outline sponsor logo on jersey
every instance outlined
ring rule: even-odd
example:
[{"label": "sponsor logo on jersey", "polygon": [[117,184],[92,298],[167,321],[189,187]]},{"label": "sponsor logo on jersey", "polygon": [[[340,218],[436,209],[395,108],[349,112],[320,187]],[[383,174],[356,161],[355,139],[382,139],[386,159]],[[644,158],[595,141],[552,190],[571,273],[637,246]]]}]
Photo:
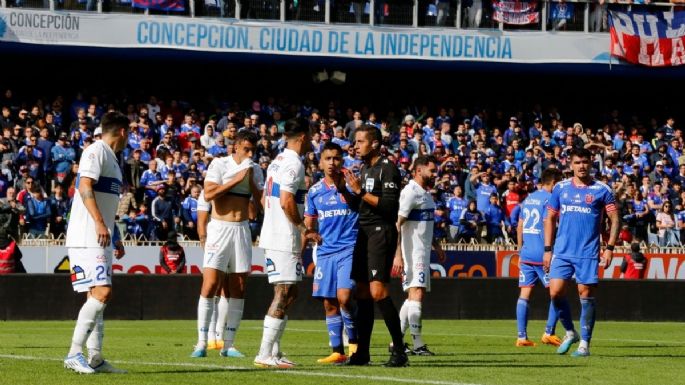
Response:
[{"label": "sponsor logo on jersey", "polygon": [[393,182],[387,182],[385,183],[384,184],[384,188],[389,189],[397,189],[397,185]]},{"label": "sponsor logo on jersey", "polygon": [[320,219],[333,217],[338,216],[345,216],[353,214],[351,209],[334,209],[332,210],[318,210],[318,216]]},{"label": "sponsor logo on jersey", "polygon": [[590,207],[586,207],[573,205],[562,205],[561,208],[561,212],[562,214],[568,212],[575,212],[585,214],[591,214],[591,209]]},{"label": "sponsor logo on jersey", "polygon": [[365,181],[365,190],[370,192],[371,191],[372,191],[375,185],[375,181],[374,178],[366,178]]},{"label": "sponsor logo on jersey", "polygon": [[331,196],[330,196],[326,203],[328,205],[333,205],[337,204],[337,200],[335,196],[333,195]]}]

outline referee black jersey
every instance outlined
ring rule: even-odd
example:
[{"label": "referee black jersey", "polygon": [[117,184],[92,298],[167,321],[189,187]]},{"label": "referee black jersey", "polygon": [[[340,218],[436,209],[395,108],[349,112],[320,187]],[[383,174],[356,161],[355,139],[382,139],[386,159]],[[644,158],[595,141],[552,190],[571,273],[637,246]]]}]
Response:
[{"label": "referee black jersey", "polygon": [[375,164],[369,167],[364,164],[360,170],[362,190],[380,198],[379,199],[378,207],[374,207],[362,200],[359,211],[359,223],[361,226],[384,225],[395,225],[398,215],[401,177],[398,169],[392,162],[382,156]]}]

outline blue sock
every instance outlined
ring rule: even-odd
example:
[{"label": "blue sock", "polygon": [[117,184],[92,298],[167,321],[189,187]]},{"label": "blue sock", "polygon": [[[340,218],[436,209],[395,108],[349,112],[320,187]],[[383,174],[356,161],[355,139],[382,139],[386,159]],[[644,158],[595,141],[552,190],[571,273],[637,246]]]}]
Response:
[{"label": "blue sock", "polygon": [[326,321],[331,347],[335,349],[341,347],[343,344],[342,340],[343,322],[342,318],[339,314],[334,316],[327,316]]},{"label": "blue sock", "polygon": [[589,343],[592,337],[592,332],[594,327],[595,321],[595,315],[596,311],[595,302],[595,298],[588,297],[590,298],[580,298],[581,306],[581,315],[580,319],[581,329],[581,339]]},{"label": "blue sock", "polygon": [[527,333],[528,311],[528,300],[523,298],[518,298],[516,310],[517,319],[518,335],[518,339],[527,339]]},{"label": "blue sock", "polygon": [[553,301],[550,301],[548,317],[547,323],[545,329],[545,333],[550,335],[554,335],[555,333],[556,324],[558,319],[558,314]]},{"label": "blue sock", "polygon": [[563,326],[567,331],[571,331],[575,330],[573,323],[570,309],[570,305],[565,297],[553,299],[554,306],[557,312],[557,317]]},{"label": "blue sock", "polygon": [[352,343],[357,343],[357,331],[355,325],[354,319],[351,313],[341,308],[340,310],[345,329],[347,333],[349,341]]}]

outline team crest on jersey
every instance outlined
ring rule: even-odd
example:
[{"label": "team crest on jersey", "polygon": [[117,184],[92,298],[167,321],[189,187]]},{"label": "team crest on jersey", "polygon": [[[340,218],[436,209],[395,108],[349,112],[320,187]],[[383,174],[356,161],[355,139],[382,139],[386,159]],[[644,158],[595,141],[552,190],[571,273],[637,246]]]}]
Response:
[{"label": "team crest on jersey", "polygon": [[590,204],[592,203],[594,198],[592,194],[586,194],[585,197],[585,203]]},{"label": "team crest on jersey", "polygon": [[374,178],[366,178],[365,181],[365,190],[368,191],[372,191],[374,187],[375,183],[375,182]]},{"label": "team crest on jersey", "polygon": [[80,266],[76,265],[72,267],[71,272],[71,280],[72,282],[76,282],[85,279],[85,272]]}]

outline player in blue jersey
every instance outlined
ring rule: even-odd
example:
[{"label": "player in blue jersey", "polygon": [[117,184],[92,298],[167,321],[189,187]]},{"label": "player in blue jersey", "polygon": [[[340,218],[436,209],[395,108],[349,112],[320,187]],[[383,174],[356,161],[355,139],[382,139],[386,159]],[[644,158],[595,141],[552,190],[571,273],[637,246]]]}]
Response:
[{"label": "player in blue jersey", "polygon": [[[517,240],[519,252],[519,281],[520,293],[517,303],[516,311],[518,331],[516,346],[520,347],[529,346],[535,346],[535,343],[529,340],[527,334],[528,312],[528,304],[533,288],[537,282],[541,281],[545,288],[549,288],[549,276],[543,269],[544,238],[543,229],[543,220],[545,216],[546,207],[554,185],[562,179],[562,172],[555,168],[549,168],[543,171],[541,178],[541,189],[531,194],[518,206],[521,214],[517,226]],[[561,342],[554,332],[557,320],[556,310],[551,302],[545,332],[542,337],[542,343],[559,346]]]},{"label": "player in blue jersey", "polygon": [[309,189],[306,202],[305,215],[305,225],[310,231],[317,228],[323,242],[314,249],[316,266],[313,284],[313,296],[323,300],[330,343],[333,350],[332,354],[316,361],[320,363],[344,363],[347,359],[344,350],[342,338],[343,325],[349,338],[351,352],[354,352],[357,342],[356,331],[353,318],[354,311],[351,300],[354,283],[351,277],[353,250],[357,239],[359,198],[352,195],[346,187],[342,166],[343,152],[339,145],[328,141],[321,151],[320,165],[324,172],[324,178]]},{"label": "player in blue jersey", "polygon": [[[594,295],[598,281],[598,261],[605,268],[610,265],[614,247],[620,231],[620,217],[616,207],[614,195],[608,186],[593,179],[590,173],[591,165],[591,153],[585,149],[578,149],[571,154],[571,166],[574,176],[555,185],[548,203],[548,215],[545,220],[544,233],[545,244],[544,249],[543,265],[550,270],[550,293],[559,319],[568,333],[556,352],[564,355],[573,344],[580,340],[580,344],[573,356],[590,356],[589,347],[595,320],[595,300]],[[574,329],[569,305],[566,299],[567,281],[575,274],[581,305],[581,336]],[[605,210],[611,222],[609,237],[605,252],[600,259],[600,228]]]}]

